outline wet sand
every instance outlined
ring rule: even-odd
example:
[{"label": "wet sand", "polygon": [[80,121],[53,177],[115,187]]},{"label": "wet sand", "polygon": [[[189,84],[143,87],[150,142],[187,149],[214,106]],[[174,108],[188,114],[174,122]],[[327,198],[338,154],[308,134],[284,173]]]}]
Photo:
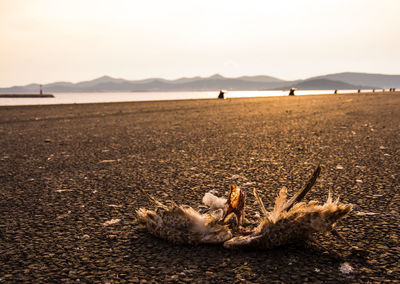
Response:
[{"label": "wet sand", "polygon": [[[274,281],[295,282],[339,281],[344,282],[378,282],[400,280],[399,256],[400,252],[400,183],[400,93],[382,93],[219,100],[202,100],[43,106],[0,107],[0,282],[14,282],[18,281],[41,282],[79,281],[84,282],[199,282],[230,283],[243,281],[265,283]],[[171,199],[197,208],[205,192],[214,189],[223,194],[231,183],[250,190],[256,187],[269,209],[280,187],[287,186],[290,195],[302,186],[319,162],[322,167],[320,179],[307,197],[324,201],[330,189],[342,202],[354,204],[354,211],[336,227],[351,243],[370,252],[365,258],[351,255],[346,246],[329,235],[322,235],[317,238],[332,253],[327,253],[312,245],[291,245],[267,251],[230,251],[218,246],[177,246],[155,238],[135,226],[135,209],[150,205],[137,189],[143,188],[161,199]],[[248,194],[248,218],[252,219],[258,208],[252,196]],[[346,261],[354,270],[347,274],[339,269]]]}]

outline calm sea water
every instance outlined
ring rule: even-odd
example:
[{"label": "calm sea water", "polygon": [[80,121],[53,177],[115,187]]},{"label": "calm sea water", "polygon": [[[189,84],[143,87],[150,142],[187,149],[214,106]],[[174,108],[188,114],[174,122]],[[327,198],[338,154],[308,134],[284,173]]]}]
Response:
[{"label": "calm sea water", "polygon": [[[124,92],[102,93],[54,93],[55,98],[0,98],[0,106],[31,105],[66,104],[96,103],[113,102],[147,101],[168,100],[206,99],[217,98],[218,94],[218,91],[213,92]],[[288,96],[288,91],[228,91],[225,96],[227,98],[265,97],[284,96]],[[301,95],[332,94],[335,90],[315,90],[303,91],[297,90],[294,94]],[[356,90],[341,90],[337,93],[343,93],[356,92]]]}]

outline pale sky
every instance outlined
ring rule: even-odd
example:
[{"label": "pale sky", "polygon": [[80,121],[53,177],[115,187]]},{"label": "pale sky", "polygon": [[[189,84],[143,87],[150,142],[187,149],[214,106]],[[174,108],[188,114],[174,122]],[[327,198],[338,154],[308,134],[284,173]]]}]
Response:
[{"label": "pale sky", "polygon": [[392,74],[400,74],[400,0],[245,0],[241,1],[227,0],[68,0],[0,0],[0,87],[38,83],[44,84],[59,81],[75,82],[93,79],[105,75],[132,80],[156,77],[175,79],[180,77],[209,76],[218,73],[224,76],[235,77],[246,75],[268,75],[288,80],[300,79],[313,76],[347,71]]}]

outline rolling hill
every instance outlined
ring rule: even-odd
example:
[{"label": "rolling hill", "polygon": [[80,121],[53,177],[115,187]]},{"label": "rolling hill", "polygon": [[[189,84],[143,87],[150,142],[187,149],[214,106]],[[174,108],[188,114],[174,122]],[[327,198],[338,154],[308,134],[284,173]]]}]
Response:
[{"label": "rolling hill", "polygon": [[[400,75],[369,74],[365,73],[353,73],[347,72],[314,77],[304,80],[286,81],[274,77],[261,75],[259,76],[244,76],[233,78],[224,77],[218,74],[208,77],[202,77],[182,78],[174,80],[168,80],[160,78],[152,78],[141,80],[129,80],[107,76],[103,76],[93,80],[75,83],[67,82],[56,82],[43,85],[43,89],[47,92],[142,92],[169,91],[215,91],[220,89],[233,90],[268,90],[287,89],[294,87],[298,89],[311,90],[334,89],[361,89],[384,88],[400,88]],[[39,84],[29,84],[29,85],[0,88],[0,93],[30,93],[39,91]]]}]

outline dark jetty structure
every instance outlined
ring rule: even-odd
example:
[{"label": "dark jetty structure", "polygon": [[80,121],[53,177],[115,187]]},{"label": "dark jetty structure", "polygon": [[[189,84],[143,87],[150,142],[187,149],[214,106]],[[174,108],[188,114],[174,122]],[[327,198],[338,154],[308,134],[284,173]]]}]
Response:
[{"label": "dark jetty structure", "polygon": [[0,98],[54,98],[54,95],[52,94],[0,94]]},{"label": "dark jetty structure", "polygon": [[43,87],[41,84],[40,87],[39,94],[35,93],[15,94],[0,94],[0,98],[54,98],[54,95],[52,94],[44,94],[43,91]]}]

